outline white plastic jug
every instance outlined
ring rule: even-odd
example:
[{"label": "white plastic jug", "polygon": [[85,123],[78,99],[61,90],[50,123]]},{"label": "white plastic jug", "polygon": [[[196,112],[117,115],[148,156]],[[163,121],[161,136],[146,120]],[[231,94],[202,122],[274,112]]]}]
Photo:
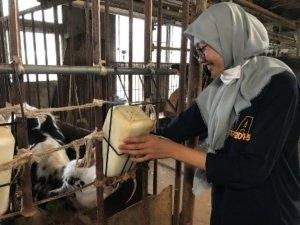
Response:
[{"label": "white plastic jug", "polygon": [[[0,164],[6,163],[7,162],[13,159],[15,140],[12,134],[10,129],[7,127],[1,126],[0,129]],[[8,207],[9,202],[9,198],[10,186],[3,186],[5,187],[0,187],[0,215],[4,214],[6,211]],[[11,179],[11,169],[4,171],[0,171],[0,185],[10,183]],[[2,117],[1,115],[1,120],[0,118],[1,123],[3,122]]]},{"label": "white plastic jug", "polygon": [[109,177],[121,175],[123,173],[129,170],[132,165],[128,155],[122,154],[118,148],[118,146],[122,144],[124,139],[128,137],[138,136],[148,134],[154,126],[154,121],[149,118],[143,111],[142,109],[136,106],[121,105],[123,106],[115,106],[109,110],[104,123],[103,128],[103,133],[104,137],[102,142],[103,150],[103,174]]}]

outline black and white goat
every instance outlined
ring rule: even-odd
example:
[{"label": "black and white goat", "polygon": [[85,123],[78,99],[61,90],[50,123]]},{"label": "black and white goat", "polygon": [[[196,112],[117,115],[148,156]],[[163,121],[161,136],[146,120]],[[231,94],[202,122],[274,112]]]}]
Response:
[{"label": "black and white goat", "polygon": [[[72,190],[74,190],[82,187],[93,182],[96,177],[96,166],[94,165],[87,167],[83,167],[76,165],[76,160],[72,160],[67,166],[64,171],[63,176],[63,183],[61,187],[55,190],[51,191],[51,194],[57,194]],[[90,185],[79,191],[76,191],[75,194],[77,202],[82,206],[88,208],[92,208],[96,207],[97,202],[96,193],[96,188],[94,185]],[[118,189],[119,185],[114,186],[116,187],[109,186],[104,188],[104,192],[103,194],[104,200]],[[81,160],[79,160],[80,165]]]},{"label": "black and white goat", "polygon": [[[61,186],[62,184],[62,179],[63,171],[70,161],[66,153],[66,150],[61,150],[52,153],[48,155],[42,157],[38,163],[33,163],[32,168],[32,173],[33,195],[35,200],[39,200],[48,196],[48,192]],[[28,137],[29,145],[30,149],[34,152],[42,152],[49,149],[61,147],[64,143],[64,137],[60,130],[56,124],[55,118],[50,114],[46,114],[41,117],[27,119]]]},{"label": "black and white goat", "polygon": [[[62,184],[62,177],[64,169],[68,164],[70,160],[67,155],[65,149],[64,149],[44,156],[40,158],[38,163],[34,162],[31,169],[32,187],[33,185],[32,192],[34,200],[40,200],[48,196],[48,192],[61,186]],[[27,129],[29,149],[34,152],[43,152],[49,149],[57,148],[62,146],[65,142],[64,136],[59,128],[56,123],[55,117],[50,113],[44,113],[46,114],[39,115],[33,118],[27,118]],[[31,106],[24,102],[23,106],[24,110],[28,111],[32,110],[36,110],[37,108]],[[8,114],[2,116],[6,118],[7,122],[11,122],[12,117]],[[11,106],[8,102],[7,107]],[[18,145],[18,141],[16,141],[16,145]]]},{"label": "black and white goat", "polygon": [[[122,183],[112,186],[105,186],[103,192],[104,204],[104,208],[106,215],[110,215],[116,212],[121,209],[123,209],[131,204],[140,200],[141,196],[141,186],[138,182],[142,179],[130,179]],[[91,164],[86,167],[83,167],[83,163],[84,159],[80,159],[76,165],[76,160],[70,161],[64,170],[63,177],[63,183],[61,187],[50,192],[50,195],[54,195],[77,189],[87,185],[95,181],[96,177],[95,152],[95,147],[92,151],[92,159],[90,160]],[[96,207],[97,199],[96,192],[96,188],[93,184],[75,192],[76,202],[81,206],[88,208],[92,208]],[[105,163],[106,157],[105,150],[104,148],[103,159]],[[104,162],[104,168],[106,165]],[[67,140],[70,142],[71,140]],[[84,134],[87,135],[88,133]]]},{"label": "black and white goat", "polygon": [[[32,176],[33,194],[34,200],[40,200],[47,197],[84,186],[94,181],[96,177],[95,164],[94,164],[89,167],[81,167],[76,165],[75,155],[73,150],[66,149],[54,152],[41,158],[38,163],[33,163],[32,168]],[[27,123],[29,147],[33,152],[41,152],[49,149],[61,147],[63,145],[81,137],[73,137],[69,134],[66,134],[66,138],[57,124],[54,116],[48,112],[35,118],[28,118]],[[136,182],[132,180],[127,181],[114,187],[104,187],[104,206],[106,215],[110,215],[141,199],[141,191],[137,190]],[[79,191],[75,192],[76,199],[82,207],[91,208],[96,207],[96,187],[92,185]],[[31,109],[36,109],[26,104],[24,104],[24,108]]]}]

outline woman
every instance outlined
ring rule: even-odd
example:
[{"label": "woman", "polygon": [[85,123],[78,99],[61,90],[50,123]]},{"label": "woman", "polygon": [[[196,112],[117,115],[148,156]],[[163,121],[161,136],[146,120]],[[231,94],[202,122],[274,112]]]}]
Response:
[{"label": "woman", "polygon": [[[221,3],[212,6],[200,15],[187,29],[184,33],[195,43],[201,63],[208,68],[215,79],[198,97],[195,104],[172,121],[170,125],[158,134],[170,139],[165,139],[152,135],[124,139],[124,144],[120,146],[124,153],[132,155],[132,160],[138,162],[156,158],[163,158],[170,157],[192,165],[205,172],[207,181],[212,183],[212,202],[211,225],[300,225],[299,179],[299,162],[297,150],[297,142],[299,138],[300,126],[299,85],[291,69],[279,60],[259,55],[268,48],[269,42],[267,32],[263,25],[253,16],[244,11],[240,6],[232,3]],[[208,151],[195,150],[176,143],[201,134],[207,134]],[[201,173],[197,172],[195,182],[199,184]]]}]

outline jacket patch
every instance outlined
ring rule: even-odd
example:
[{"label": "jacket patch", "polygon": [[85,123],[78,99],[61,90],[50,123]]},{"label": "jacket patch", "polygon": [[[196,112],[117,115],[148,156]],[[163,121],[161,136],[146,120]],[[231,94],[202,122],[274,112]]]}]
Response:
[{"label": "jacket patch", "polygon": [[250,141],[251,139],[251,134],[250,132],[254,117],[248,116],[246,116],[240,123],[237,127],[236,125],[236,130],[235,128],[229,131],[229,136],[237,140]]}]

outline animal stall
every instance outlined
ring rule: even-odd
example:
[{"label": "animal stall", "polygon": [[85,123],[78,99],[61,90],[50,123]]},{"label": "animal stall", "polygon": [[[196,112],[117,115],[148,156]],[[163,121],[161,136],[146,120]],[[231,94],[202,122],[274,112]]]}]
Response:
[{"label": "animal stall", "polygon": [[[187,38],[180,33],[181,39],[179,45],[172,45],[170,41],[174,38],[172,29],[176,26],[184,30],[190,22],[210,4],[221,1],[131,0],[36,0],[34,6],[23,10],[18,10],[18,4],[33,1],[1,0],[0,5],[0,121],[0,224],[66,224],[153,225],[167,225],[192,224],[194,207],[194,197],[191,190],[192,186],[194,168],[176,161],[172,172],[174,188],[168,187],[159,193],[158,182],[163,181],[165,176],[158,174],[158,168],[163,164],[156,160],[133,167],[125,157],[119,172],[107,177],[110,154],[119,155],[112,143],[115,133],[107,132],[117,128],[120,124],[110,123],[114,117],[112,112],[124,106],[124,99],[132,109],[139,110],[139,116],[151,124],[150,116],[155,118],[157,127],[164,121],[160,118],[165,101],[177,114],[191,105],[194,98],[209,82],[209,77],[205,75],[194,56],[195,49],[192,43],[188,46]],[[269,54],[277,56],[282,52],[299,55],[300,49],[300,30],[295,21],[285,18],[255,4],[270,5],[276,1],[258,1],[233,0],[262,19],[268,29],[272,47]],[[170,87],[177,88],[178,83],[172,84],[176,71],[171,68],[171,51],[180,53],[178,101],[176,107],[167,99],[171,92]],[[128,17],[128,31],[120,32],[124,25],[118,23],[117,14]],[[142,62],[136,62],[133,49],[143,42],[138,52],[143,52]],[[116,41],[128,38],[127,50],[116,48]],[[142,19],[143,29],[135,29],[134,17]],[[189,148],[197,145],[197,138],[187,141]],[[4,2],[8,3],[8,13],[4,14]],[[298,39],[290,34],[296,30]],[[288,4],[278,4],[278,7],[288,7]],[[134,42],[136,35],[142,37]],[[149,173],[149,164],[153,173]],[[293,64],[297,65],[298,57]],[[150,124],[145,132],[149,132]],[[128,51],[128,58],[124,57]],[[141,108],[149,113],[144,113]]]},{"label": "animal stall", "polygon": [[[151,55],[152,11],[153,5],[152,1],[145,1],[144,10],[145,27],[144,34],[144,63],[134,63],[132,56],[133,18],[136,14],[133,9],[133,1],[129,0],[129,62],[125,66],[115,60],[114,51],[115,19],[113,15],[124,11],[110,5],[108,0],[101,6],[99,0],[85,1],[44,1],[32,8],[18,11],[18,0],[9,0],[9,16],[1,16],[1,66],[0,64],[1,105],[0,114],[4,116],[1,125],[3,136],[8,143],[4,143],[1,152],[1,194],[5,200],[1,206],[0,224],[172,224],[172,188],[168,187],[159,194],[157,192],[157,161],[154,162],[153,187],[153,195],[148,192],[148,164],[144,163],[133,168],[125,165],[122,170],[107,177],[108,159],[103,156],[109,156],[114,149],[110,140],[101,129],[105,127],[110,131],[119,127],[109,122],[105,122],[105,118],[112,120],[113,111],[117,112],[123,102],[115,96],[117,80],[124,92],[135,118],[141,117],[148,121],[147,134],[152,126],[149,116],[155,117],[157,122],[162,103],[167,99],[164,86],[168,82],[166,77],[177,72],[160,62],[162,18],[162,1],[158,1],[157,26],[157,57],[156,64],[152,64]],[[179,222],[181,182],[181,163],[177,162],[174,200],[174,217],[175,224]],[[84,175],[93,174],[88,181],[67,175],[69,171],[75,172]],[[137,101],[133,93],[137,82],[141,88],[142,100]],[[80,199],[88,200],[89,189],[93,194],[90,198],[96,207],[88,208]],[[184,52],[181,57],[184,62],[182,68],[186,68],[186,57],[187,39],[183,45]],[[179,110],[183,110],[183,99],[179,99]],[[42,53],[37,50],[42,39]],[[45,17],[51,13],[53,19],[49,21]],[[183,79],[179,90],[184,91]],[[106,144],[108,151],[102,145],[102,141]],[[148,117],[142,110],[148,110]],[[183,10],[188,11],[188,3]],[[187,14],[184,25],[187,26]],[[54,58],[48,57],[54,52]],[[88,167],[94,161],[94,167]],[[74,163],[80,163],[78,168]],[[79,167],[83,166],[82,173]]]}]

